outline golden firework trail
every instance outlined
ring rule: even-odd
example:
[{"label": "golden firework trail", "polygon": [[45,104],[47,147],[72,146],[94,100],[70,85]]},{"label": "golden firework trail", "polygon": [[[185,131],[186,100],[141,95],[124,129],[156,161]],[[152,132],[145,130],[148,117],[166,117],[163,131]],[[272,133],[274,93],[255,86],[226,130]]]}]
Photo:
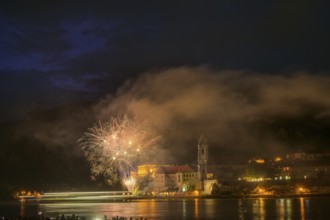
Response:
[{"label": "golden firework trail", "polygon": [[111,117],[110,120],[104,123],[99,122],[97,125],[88,129],[78,141],[85,154],[86,157],[91,167],[91,174],[93,179],[99,176],[103,176],[107,178],[110,184],[119,180],[123,180],[129,178],[129,171],[137,167],[141,156],[148,148],[150,146],[156,143],[159,138],[151,128],[147,121],[143,120],[139,120],[136,118],[131,118],[126,115],[123,116]]}]

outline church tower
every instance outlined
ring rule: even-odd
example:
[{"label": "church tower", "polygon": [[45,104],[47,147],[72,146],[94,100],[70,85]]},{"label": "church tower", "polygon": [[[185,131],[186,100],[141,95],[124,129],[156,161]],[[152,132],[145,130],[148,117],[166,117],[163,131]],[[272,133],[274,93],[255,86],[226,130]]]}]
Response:
[{"label": "church tower", "polygon": [[208,179],[207,178],[207,170],[208,152],[208,147],[207,142],[204,136],[205,135],[201,135],[198,141],[198,171],[199,179],[201,186],[201,190],[204,190],[204,180]]}]

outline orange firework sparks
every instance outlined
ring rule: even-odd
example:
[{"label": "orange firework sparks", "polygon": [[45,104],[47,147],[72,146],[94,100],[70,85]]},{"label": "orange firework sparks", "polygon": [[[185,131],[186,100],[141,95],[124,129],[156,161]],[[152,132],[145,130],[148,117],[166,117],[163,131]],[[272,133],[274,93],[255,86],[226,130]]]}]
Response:
[{"label": "orange firework sparks", "polygon": [[101,123],[87,130],[79,141],[80,144],[85,153],[87,159],[91,166],[92,177],[97,177],[102,175],[109,179],[109,183],[118,180],[118,178],[122,179],[127,178],[129,171],[137,165],[142,152],[149,146],[156,143],[156,142],[160,137],[155,134],[148,123],[145,121],[139,120],[135,118],[130,118],[125,115],[123,116],[111,117],[109,121],[105,123]]}]

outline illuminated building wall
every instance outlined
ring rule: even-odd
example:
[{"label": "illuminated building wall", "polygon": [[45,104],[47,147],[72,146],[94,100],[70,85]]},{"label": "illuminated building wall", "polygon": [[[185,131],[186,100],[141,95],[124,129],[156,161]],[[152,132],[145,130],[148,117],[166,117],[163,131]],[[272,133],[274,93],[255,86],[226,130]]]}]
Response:
[{"label": "illuminated building wall", "polygon": [[152,176],[150,177],[154,177],[155,172],[158,166],[156,165],[151,164],[147,165],[142,165],[138,166],[138,170],[137,173],[139,178],[142,178],[149,174]]},{"label": "illuminated building wall", "polygon": [[174,191],[184,192],[190,190],[195,190],[195,187],[199,179],[198,178],[198,172],[196,171],[191,167],[187,165],[183,165],[185,166],[159,166],[156,171],[155,173],[154,180],[154,191],[157,193],[165,191],[173,190]]}]

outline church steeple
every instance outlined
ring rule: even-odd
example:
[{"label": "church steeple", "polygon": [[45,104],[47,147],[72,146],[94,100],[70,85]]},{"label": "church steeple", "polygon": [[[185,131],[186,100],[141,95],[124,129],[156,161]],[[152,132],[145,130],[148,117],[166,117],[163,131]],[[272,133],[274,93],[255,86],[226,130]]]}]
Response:
[{"label": "church steeple", "polygon": [[208,179],[207,178],[207,171],[208,153],[208,146],[207,141],[203,134],[202,134],[199,139],[198,142],[198,169],[199,179],[201,183],[201,190],[205,189],[204,188],[204,180]]}]

